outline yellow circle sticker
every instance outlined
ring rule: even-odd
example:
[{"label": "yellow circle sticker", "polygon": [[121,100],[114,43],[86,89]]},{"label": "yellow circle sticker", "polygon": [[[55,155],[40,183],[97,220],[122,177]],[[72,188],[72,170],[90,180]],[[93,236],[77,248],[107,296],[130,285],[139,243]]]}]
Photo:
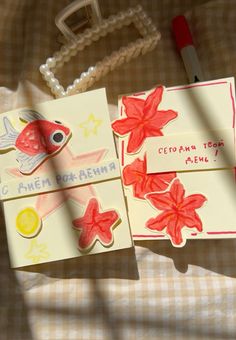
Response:
[{"label": "yellow circle sticker", "polygon": [[27,207],[19,212],[16,218],[16,228],[19,234],[24,237],[29,238],[35,237],[39,232],[41,228],[41,220],[38,214],[33,208],[29,207]]}]

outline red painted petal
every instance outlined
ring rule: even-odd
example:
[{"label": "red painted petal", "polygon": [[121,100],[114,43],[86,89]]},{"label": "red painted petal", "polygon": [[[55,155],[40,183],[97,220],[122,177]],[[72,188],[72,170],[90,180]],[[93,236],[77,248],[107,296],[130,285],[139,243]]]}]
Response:
[{"label": "red painted petal", "polygon": [[200,208],[204,203],[207,199],[204,195],[200,194],[194,194],[189,196],[185,198],[184,197],[183,203],[181,205],[181,209],[192,210]]},{"label": "red painted petal", "polygon": [[132,130],[132,132],[130,134],[128,143],[127,148],[127,152],[130,153],[134,153],[138,151],[142,145],[146,136],[145,136],[143,127],[142,126]]},{"label": "red painted petal", "polygon": [[136,158],[132,163],[128,165],[123,168],[123,181],[126,186],[133,185],[133,193],[134,197],[143,199],[145,194],[152,192],[161,191],[165,190],[168,186],[171,181],[176,177],[176,173],[172,172],[168,173],[154,174],[147,174],[146,171],[147,170],[146,165],[146,153],[143,160]]},{"label": "red painted petal", "polygon": [[143,176],[145,176],[146,170],[144,167],[144,162],[138,158],[134,160],[135,161],[128,165],[123,168],[123,180],[125,185],[130,185],[137,182],[140,182]]},{"label": "red painted petal", "polygon": [[146,173],[146,159],[144,156],[144,160],[139,159],[139,158],[135,159],[132,163],[124,167],[123,172],[123,181],[125,185],[132,185],[133,187],[133,195],[138,198],[143,199],[145,194],[147,193],[147,189],[145,183],[146,183],[146,179],[148,176]]},{"label": "red painted petal", "polygon": [[125,97],[122,97],[122,101],[125,107],[125,112],[127,116],[128,117],[133,118],[137,118],[139,119],[143,117],[144,113],[143,114],[143,109],[145,101],[142,99],[130,97],[123,96]]},{"label": "red painted petal", "polygon": [[111,230],[111,229],[119,219],[119,217],[118,213],[114,210],[110,210],[102,213],[96,218],[96,222],[99,229],[100,230],[99,235],[100,240],[106,245],[109,245],[111,242],[113,238],[113,236]]},{"label": "red painted petal", "polygon": [[141,199],[144,199],[144,195],[147,193],[145,183],[145,177],[142,182],[138,182],[133,185],[133,193],[134,197]]},{"label": "red painted petal", "polygon": [[196,212],[193,211],[192,213],[189,213],[182,216],[183,222],[184,220],[184,225],[190,228],[195,228],[199,231],[202,231],[202,222],[199,216]]},{"label": "red painted petal", "polygon": [[83,217],[76,219],[72,222],[75,228],[80,229],[82,229],[84,224],[87,223],[92,223],[95,215],[99,208],[98,203],[96,199],[97,198],[95,198],[90,199],[90,200]]},{"label": "red painted petal", "polygon": [[157,127],[159,126],[151,127],[147,124],[145,127],[145,133],[146,137],[153,137],[153,136],[157,137],[159,136],[163,136],[163,135],[162,131]]},{"label": "red painted petal", "polygon": [[172,216],[172,212],[164,212],[154,218],[149,219],[146,223],[145,226],[150,229],[153,230],[162,231],[168,224],[170,219],[173,215]]},{"label": "red painted petal", "polygon": [[82,231],[79,236],[78,244],[80,249],[85,249],[90,247],[94,244],[96,236],[96,231],[95,229],[91,229],[90,232],[83,230]]},{"label": "red painted petal", "polygon": [[172,184],[170,189],[170,193],[172,198],[174,202],[178,205],[183,202],[185,191],[184,187],[183,186],[179,180],[180,179],[176,179]]},{"label": "red painted petal", "polygon": [[174,119],[178,116],[178,113],[176,111],[170,110],[158,110],[149,121],[148,123],[148,127],[153,130],[156,128],[158,131],[158,129],[162,129],[168,122]]},{"label": "red painted petal", "polygon": [[114,210],[109,210],[111,211],[106,211],[98,214],[95,218],[95,221],[96,223],[102,231],[106,231],[105,230],[110,228],[119,218],[119,217],[118,213]]},{"label": "red painted petal", "polygon": [[156,112],[159,105],[161,101],[164,88],[163,86],[158,86],[146,99],[145,104],[143,110],[146,119],[147,118],[151,119]]},{"label": "red painted petal", "polygon": [[164,193],[150,193],[146,195],[146,199],[156,208],[159,210],[171,210],[175,205],[175,203],[172,198],[170,192],[166,192]]},{"label": "red painted petal", "polygon": [[174,172],[170,172],[168,173],[151,174],[147,177],[150,178],[147,185],[149,184],[149,189],[147,192],[163,191],[166,190],[170,183],[176,177],[176,173]]},{"label": "red painted petal", "polygon": [[99,238],[104,245],[107,246],[111,244],[113,240],[113,235],[111,229],[107,229],[105,233],[101,233],[99,234]]},{"label": "red painted petal", "polygon": [[137,119],[131,118],[125,118],[123,119],[115,120],[112,124],[112,128],[114,131],[116,133],[120,135],[125,135],[130,132],[138,126],[139,122]]},{"label": "red painted petal", "polygon": [[178,216],[177,215],[173,217],[173,218],[169,223],[167,227],[166,232],[170,237],[174,245],[180,245],[183,241],[182,235],[181,231],[184,226],[182,219]]}]

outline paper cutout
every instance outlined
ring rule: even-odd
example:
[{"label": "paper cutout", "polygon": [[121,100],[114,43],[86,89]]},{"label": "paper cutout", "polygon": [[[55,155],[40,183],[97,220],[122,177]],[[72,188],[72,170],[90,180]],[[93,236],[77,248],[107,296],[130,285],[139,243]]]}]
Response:
[{"label": "paper cutout", "polygon": [[170,173],[154,174],[147,174],[147,165],[146,154],[143,160],[136,158],[131,164],[127,165],[123,168],[123,181],[126,186],[132,185],[133,189],[133,196],[140,199],[144,199],[145,194],[156,191],[162,191],[166,189],[171,181],[177,176],[175,172]]},{"label": "paper cutout", "polygon": [[6,116],[3,118],[3,122],[6,133],[0,137],[0,150],[6,150],[14,148],[17,152],[16,160],[20,163],[19,168],[20,172],[27,174],[31,173],[43,162],[49,157],[60,151],[67,142],[71,134],[70,129],[65,126],[60,122],[57,121],[53,122],[46,120],[42,115],[34,111],[26,110],[20,113],[20,118],[28,122],[21,132],[18,132],[12,125],[10,121]]},{"label": "paper cutout", "polygon": [[152,137],[147,139],[146,143],[147,155],[147,172],[150,173],[173,171],[184,171],[209,169],[232,168],[236,165],[235,160],[234,132],[233,128],[229,129],[210,131],[202,131],[197,133],[163,136],[159,138]]},{"label": "paper cutout", "polygon": [[178,113],[172,110],[159,110],[158,108],[162,100],[164,88],[163,86],[159,86],[144,100],[139,98],[131,97],[123,97],[122,100],[127,118],[118,119],[112,123],[112,127],[115,133],[121,136],[129,134],[129,138],[127,148],[127,153],[135,153],[139,151],[142,146],[144,141],[147,137],[156,136],[163,136],[162,128],[169,122],[177,117]]},{"label": "paper cutout", "polygon": [[185,197],[185,190],[182,184],[179,179],[175,179],[170,186],[169,191],[162,192],[156,193],[148,193],[145,197],[150,203],[153,207],[164,212],[160,213],[157,217],[149,219],[146,223],[146,227],[154,231],[163,231],[166,227],[166,234],[168,234],[171,240],[174,245],[180,246],[185,244],[186,240],[183,240],[183,236],[181,230],[185,227],[192,228],[196,228],[200,233],[202,230],[202,222],[199,216],[195,210],[201,208],[206,200],[207,200],[205,196],[201,194],[195,194]]},{"label": "paper cutout", "polygon": [[96,119],[94,115],[95,114],[90,114],[87,120],[78,125],[80,126],[79,127],[83,129],[83,133],[84,137],[89,137],[91,135],[96,135],[98,131],[99,126],[102,124],[102,120]]},{"label": "paper cutout", "polygon": [[56,169],[47,174],[40,175],[34,178],[30,177],[12,180],[3,184],[0,184],[0,196],[1,200],[5,200],[20,197],[24,197],[32,195],[60,190],[67,188],[72,188],[83,185],[103,181],[120,177],[120,171],[117,158],[112,160],[104,161],[98,164],[93,164],[78,168],[73,168],[69,170],[60,171],[60,169]]},{"label": "paper cutout", "polygon": [[42,260],[46,260],[48,259],[50,255],[47,248],[48,248],[46,244],[44,243],[38,243],[37,239],[35,239],[31,241],[28,251],[25,254],[25,258],[31,261],[31,263],[36,264],[42,262]]},{"label": "paper cutout", "polygon": [[18,233],[23,237],[28,238],[32,238],[38,235],[41,229],[42,225],[41,220],[38,214],[35,210],[35,209],[31,207],[27,207],[27,208],[22,209],[18,214],[16,218],[16,228]]},{"label": "paper cutout", "polygon": [[83,217],[78,218],[73,221],[74,228],[80,232],[79,236],[78,245],[81,251],[87,251],[92,248],[96,241],[98,240],[103,246],[108,247],[112,245],[113,241],[113,235],[112,231],[120,222],[120,218],[118,213],[114,210],[101,211],[98,200],[96,198],[92,198],[89,202]]}]

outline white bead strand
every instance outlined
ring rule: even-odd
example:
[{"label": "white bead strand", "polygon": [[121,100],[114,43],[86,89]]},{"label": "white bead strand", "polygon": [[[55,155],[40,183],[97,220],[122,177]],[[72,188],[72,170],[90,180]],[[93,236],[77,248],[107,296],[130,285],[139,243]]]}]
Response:
[{"label": "white bead strand", "polygon": [[[140,5],[137,5],[136,7],[129,9],[125,12],[121,12],[114,16],[112,16],[90,29],[86,29],[83,33],[78,36],[77,40],[70,42],[62,47],[60,51],[55,53],[54,56],[47,59],[45,64],[41,65],[39,69],[43,77],[46,81],[53,94],[57,97],[62,97],[85,91],[97,81],[111,71],[141,54],[144,54],[155,48],[156,45],[160,38],[160,33],[153,24],[151,20],[145,13]],[[80,77],[75,79],[72,84],[68,86],[66,90],[60,85],[59,80],[55,77],[54,72],[59,68],[73,56],[83,49],[99,39],[116,30],[131,24],[132,22],[142,37],[142,38],[130,43],[126,47],[121,47],[118,51],[114,51],[111,55],[98,62],[93,66],[89,67],[87,71],[81,73]]]}]

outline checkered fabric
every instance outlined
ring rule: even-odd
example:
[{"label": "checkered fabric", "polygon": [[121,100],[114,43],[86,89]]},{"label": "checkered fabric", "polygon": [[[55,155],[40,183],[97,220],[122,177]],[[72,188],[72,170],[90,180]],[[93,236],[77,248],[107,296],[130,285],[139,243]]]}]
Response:
[{"label": "checkered fabric", "polygon": [[[13,270],[9,269],[9,261],[3,216],[1,216],[0,235],[0,340],[65,340],[90,339],[94,340],[155,339],[236,339],[236,240],[188,241],[184,249],[174,249],[168,241],[145,241],[136,243],[135,249],[74,259]],[[117,104],[117,95],[148,89],[159,83],[168,86],[188,83],[183,64],[173,43],[170,27],[171,17],[180,14],[185,14],[189,20],[206,80],[236,75],[236,2],[232,0],[197,1],[193,0],[140,0],[139,2],[151,17],[161,31],[162,39],[155,50],[124,65],[109,74],[93,87],[106,86],[110,104]],[[0,77],[1,81],[0,94],[0,108],[1,112],[32,103],[43,101],[51,96],[38,70],[40,64],[59,49],[58,36],[59,32],[54,23],[55,15],[71,1],[65,0],[1,0],[0,5]],[[103,39],[95,49],[91,46],[73,58],[58,74],[63,84],[71,83],[79,74],[107,54],[135,38],[137,33],[131,28],[124,28],[118,33]],[[99,0],[102,16],[107,17],[137,4],[137,0]]]}]

